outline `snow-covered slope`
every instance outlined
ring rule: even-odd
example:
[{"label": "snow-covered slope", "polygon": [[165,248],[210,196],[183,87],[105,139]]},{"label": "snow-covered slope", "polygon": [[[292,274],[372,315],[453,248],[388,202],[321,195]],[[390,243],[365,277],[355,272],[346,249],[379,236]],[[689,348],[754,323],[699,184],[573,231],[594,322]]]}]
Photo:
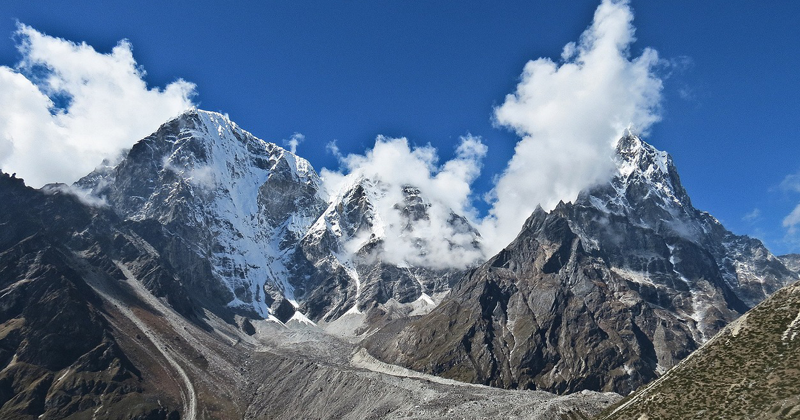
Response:
[{"label": "snow-covered slope", "polygon": [[[351,177],[339,191],[334,193],[326,210],[310,228],[300,242],[295,258],[298,267],[314,265],[304,285],[315,293],[324,292],[329,299],[311,298],[306,300],[304,306],[312,318],[332,320],[344,314],[360,314],[366,309],[376,304],[395,303],[426,312],[434,307],[442,295],[449,291],[452,282],[461,272],[463,265],[450,265],[450,261],[426,258],[430,252],[430,244],[414,230],[422,227],[428,218],[430,205],[419,189],[409,186],[401,186],[402,201],[393,203],[382,211],[377,201],[386,199],[386,189],[391,187],[380,182],[360,177]],[[465,255],[474,255],[473,265],[479,263],[482,256],[478,241],[480,236],[466,219],[451,212],[448,228],[468,238],[467,245],[452,245],[452,251]],[[399,230],[401,239],[412,249],[404,252],[401,259],[385,249],[386,242],[399,239],[390,236]],[[331,286],[347,282],[347,293],[330,294]],[[344,299],[338,302],[334,300],[336,296]]]}]

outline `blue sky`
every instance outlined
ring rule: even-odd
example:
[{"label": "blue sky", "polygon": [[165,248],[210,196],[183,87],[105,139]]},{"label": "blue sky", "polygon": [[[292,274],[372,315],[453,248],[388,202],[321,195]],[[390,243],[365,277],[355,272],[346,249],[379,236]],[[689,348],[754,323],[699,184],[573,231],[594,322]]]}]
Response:
[{"label": "blue sky", "polygon": [[[370,0],[341,2],[240,2],[233,5],[199,1],[185,2],[9,1],[0,10],[0,65],[13,66],[20,58],[13,35],[18,21],[49,35],[86,43],[106,54],[122,39],[130,40],[136,62],[147,72],[145,79],[150,86],[164,86],[180,78],[195,84],[200,108],[228,113],[233,121],[260,137],[280,144],[297,132],[306,136],[296,150],[317,168],[337,168],[337,160],[325,147],[333,139],[342,153],[362,153],[373,144],[376,136],[407,137],[412,144],[435,146],[442,161],[452,158],[461,135],[480,136],[489,149],[473,189],[477,196],[488,191],[511,157],[519,135],[492,123],[493,111],[516,86],[525,63],[543,56],[558,60],[565,44],[575,41],[591,22],[598,1],[521,1],[493,2],[415,1],[391,2]],[[672,154],[695,207],[710,212],[736,233],[753,235],[765,241],[774,253],[800,252],[800,240],[781,223],[800,202],[800,182],[790,176],[800,173],[800,47],[800,3],[788,0],[765,3],[738,1],[632,1],[637,40],[630,51],[636,57],[648,46],[672,64],[657,70],[664,82],[662,120],[652,126],[647,141]]]}]

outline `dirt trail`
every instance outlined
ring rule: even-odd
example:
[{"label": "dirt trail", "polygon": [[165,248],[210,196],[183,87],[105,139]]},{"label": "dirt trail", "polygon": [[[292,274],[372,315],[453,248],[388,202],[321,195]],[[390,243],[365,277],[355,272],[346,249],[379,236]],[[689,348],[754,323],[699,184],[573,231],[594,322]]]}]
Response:
[{"label": "dirt trail", "polygon": [[[163,357],[178,374],[180,382],[182,382],[181,392],[184,416],[182,417],[188,420],[196,420],[197,416],[197,395],[193,384],[186,372],[178,362],[170,347],[140,318],[130,309],[128,305],[122,302],[114,296],[107,285],[101,280],[89,278],[84,278],[87,282],[101,298],[108,302],[118,311],[129,320],[148,338]],[[123,269],[123,272],[131,285],[139,284],[138,280],[133,277],[127,269]],[[135,286],[136,295],[140,295],[140,293]],[[124,268],[124,265],[118,264],[120,268]]]},{"label": "dirt trail", "polygon": [[[185,388],[182,392],[185,417],[188,420],[196,420],[197,412],[197,394],[193,384],[186,372],[177,361],[172,349],[156,334],[132,311],[127,306],[110,296],[104,294],[104,297],[117,307],[121,313],[131,320],[145,335],[154,345],[168,362],[178,373]],[[162,313],[168,321],[172,321],[172,310],[164,305],[150,293],[146,291],[139,281],[130,272],[122,263],[116,263],[126,277],[138,297],[154,308]],[[180,330],[171,322],[171,326],[177,331]]]}]

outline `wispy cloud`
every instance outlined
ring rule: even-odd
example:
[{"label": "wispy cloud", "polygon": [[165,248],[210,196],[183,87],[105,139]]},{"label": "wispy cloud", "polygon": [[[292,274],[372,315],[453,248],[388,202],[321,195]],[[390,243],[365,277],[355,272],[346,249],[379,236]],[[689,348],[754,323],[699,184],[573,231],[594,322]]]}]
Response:
[{"label": "wispy cloud", "polygon": [[750,223],[757,221],[760,218],[761,214],[761,210],[757,208],[755,208],[750,212],[749,212],[742,217],[742,221]]},{"label": "wispy cloud", "polygon": [[[795,243],[800,242],[800,238],[798,238],[798,225],[800,225],[800,203],[782,220],[782,225],[786,230],[787,235],[784,239],[788,242]],[[778,186],[779,189],[788,195],[793,195],[800,192],[800,172],[786,176]]]},{"label": "wispy cloud", "polygon": [[61,194],[66,194],[74,196],[82,203],[88,206],[102,208],[108,207],[108,203],[105,198],[100,198],[91,194],[91,191],[82,189],[71,185],[57,183],[46,185],[43,189],[43,193],[52,195]]},{"label": "wispy cloud", "polygon": [[800,204],[798,204],[791,213],[784,218],[782,223],[783,227],[787,228],[788,235],[797,235],[797,226],[800,225]]},{"label": "wispy cloud", "polygon": [[785,177],[784,179],[779,185],[780,190],[787,192],[791,192],[800,193],[800,173],[795,173],[797,174],[792,174]]},{"label": "wispy cloud", "polygon": [[297,146],[305,140],[305,135],[296,132],[291,136],[289,140],[284,140],[284,144],[289,147],[290,151],[294,154],[296,154]]},{"label": "wispy cloud", "polygon": [[92,170],[105,159],[112,159],[122,150],[153,131],[163,122],[191,106],[195,88],[193,84],[179,79],[163,88],[149,88],[143,80],[144,70],[134,61],[131,43],[125,40],[119,42],[110,53],[101,53],[84,43],[76,43],[44,34],[27,25],[19,24],[15,33],[22,59],[15,67],[0,66],[0,123],[0,168],[7,172],[16,172],[30,185],[37,187],[50,182],[71,183]]}]

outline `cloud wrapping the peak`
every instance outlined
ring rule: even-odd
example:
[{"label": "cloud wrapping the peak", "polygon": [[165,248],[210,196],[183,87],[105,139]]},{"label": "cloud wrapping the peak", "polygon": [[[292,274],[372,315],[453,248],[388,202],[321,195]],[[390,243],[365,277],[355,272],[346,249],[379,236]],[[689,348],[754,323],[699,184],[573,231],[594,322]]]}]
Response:
[{"label": "cloud wrapping the peak", "polygon": [[614,145],[627,127],[645,135],[652,124],[660,120],[662,80],[654,73],[660,61],[656,51],[647,48],[637,57],[631,58],[630,45],[635,41],[632,12],[627,1],[604,0],[596,10],[592,24],[584,32],[577,43],[569,43],[564,47],[560,64],[546,57],[530,61],[525,66],[515,92],[506,96],[505,101],[495,109],[494,116],[497,124],[514,130],[522,139],[517,143],[514,154],[489,197],[493,207],[481,230],[495,252],[515,237],[524,221],[538,205],[551,210],[560,200],[573,201],[581,190],[608,179],[614,171]]},{"label": "cloud wrapping the peak", "polygon": [[180,79],[162,89],[148,88],[144,80],[144,72],[134,60],[130,43],[123,39],[108,54],[99,53],[90,46],[46,35],[29,26],[18,24],[16,34],[22,59],[15,67],[0,66],[0,103],[5,104],[0,110],[0,170],[17,173],[30,185],[38,187],[51,182],[71,183],[92,170],[105,159],[113,159],[123,150],[155,130],[161,123],[192,106],[195,85]]},{"label": "cloud wrapping the peak", "polygon": [[[405,138],[394,139],[378,136],[374,146],[363,155],[353,154],[341,157],[342,172],[322,169],[321,174],[327,190],[334,196],[341,195],[344,189],[361,179],[370,180],[375,186],[372,192],[372,202],[383,230],[383,248],[381,256],[383,260],[402,266],[409,265],[435,268],[456,267],[460,268],[482,259],[484,255],[481,249],[474,246],[475,235],[450,222],[453,213],[463,216],[474,222],[475,212],[471,205],[471,184],[479,174],[487,148],[479,138],[470,136],[462,137],[454,158],[439,166],[437,151],[432,146],[411,147]],[[407,229],[408,221],[402,210],[405,198],[403,187],[417,187],[426,206],[427,219],[416,220],[411,230]],[[355,238],[348,248],[352,251],[359,249],[369,237]],[[425,243],[423,252],[418,248],[420,243]]]}]

